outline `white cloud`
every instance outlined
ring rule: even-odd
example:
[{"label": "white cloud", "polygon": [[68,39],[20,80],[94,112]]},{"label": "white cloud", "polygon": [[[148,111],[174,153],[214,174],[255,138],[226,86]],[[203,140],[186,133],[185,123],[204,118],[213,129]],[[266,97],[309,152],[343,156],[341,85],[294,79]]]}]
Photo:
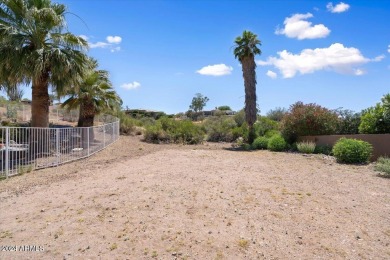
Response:
[{"label": "white cloud", "polygon": [[277,77],[277,73],[274,72],[270,70],[268,70],[266,74],[267,76],[273,79],[276,79]]},{"label": "white cloud", "polygon": [[358,76],[363,75],[366,73],[366,72],[361,69],[355,69],[354,71],[354,75]]},{"label": "white cloud", "polygon": [[117,44],[121,43],[122,39],[120,36],[107,36],[106,39],[108,43]]},{"label": "white cloud", "polygon": [[390,52],[390,45],[388,45],[388,50],[387,50],[389,54]]},{"label": "white cloud", "polygon": [[259,66],[271,65],[279,69],[284,78],[293,78],[297,73],[304,74],[314,73],[315,71],[326,70],[334,71],[338,73],[360,75],[365,73],[363,70],[357,67],[366,63],[380,61],[385,56],[379,56],[373,59],[365,58],[357,48],[349,47],[344,47],[344,45],[339,43],[335,43],[326,48],[306,49],[302,50],[299,54],[294,54],[284,50],[277,53],[280,57],[270,57],[265,61],[256,61]]},{"label": "white cloud", "polygon": [[117,52],[121,50],[121,47],[119,46],[116,47],[111,49],[111,52]]},{"label": "white cloud", "polygon": [[117,46],[121,43],[122,39],[120,36],[107,36],[105,42],[99,41],[95,43],[89,41],[89,37],[85,35],[81,35],[79,36],[88,41],[88,43],[89,47],[93,49],[94,48],[103,48],[108,49],[112,52],[117,52],[121,50],[121,46]]},{"label": "white cloud", "polygon": [[122,88],[129,90],[131,90],[139,88],[142,85],[138,82],[135,81],[131,83],[126,83],[121,85]]},{"label": "white cloud", "polygon": [[231,73],[233,69],[231,66],[228,66],[224,64],[217,64],[215,65],[209,65],[204,67],[197,71],[196,71],[198,74],[212,76],[220,76],[227,75],[231,74]]},{"label": "white cloud", "polygon": [[306,14],[295,14],[290,17],[287,17],[284,22],[285,27],[282,29],[277,29],[274,33],[285,35],[290,38],[296,38],[300,40],[305,39],[309,39],[324,38],[329,35],[330,31],[326,26],[322,24],[312,25],[312,23],[305,20],[314,17],[310,12]]},{"label": "white cloud", "polygon": [[377,62],[378,62],[384,59],[385,57],[385,55],[380,55],[378,56],[373,59],[372,60],[372,61]]},{"label": "white cloud", "polygon": [[327,7],[327,10],[333,13],[341,13],[347,11],[350,7],[350,5],[346,4],[342,2],[341,2],[338,4],[334,6],[332,2],[329,2],[326,7]]},{"label": "white cloud", "polygon": [[105,42],[101,42],[91,43],[90,42],[88,43],[90,48],[106,48],[110,46],[110,44]]}]

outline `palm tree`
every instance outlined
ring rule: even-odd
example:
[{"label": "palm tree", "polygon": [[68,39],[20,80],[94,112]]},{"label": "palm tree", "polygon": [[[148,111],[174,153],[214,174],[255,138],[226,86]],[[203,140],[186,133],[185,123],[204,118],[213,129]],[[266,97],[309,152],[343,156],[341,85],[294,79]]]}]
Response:
[{"label": "palm tree", "polygon": [[68,32],[64,32],[66,7],[61,4],[53,3],[49,0],[1,0],[0,5],[0,82],[10,81],[14,84],[23,83],[28,84],[32,83],[32,119],[31,126],[36,127],[49,127],[49,107],[50,103],[48,89],[50,84],[59,93],[67,87],[72,86],[82,77],[87,65],[84,51],[88,46],[85,40]]},{"label": "palm tree", "polygon": [[72,109],[79,108],[79,114],[78,127],[88,127],[93,126],[95,116],[106,109],[112,109],[116,108],[118,104],[122,104],[122,100],[113,89],[110,81],[108,77],[108,72],[104,70],[97,70],[98,64],[96,60],[90,59],[89,63],[92,69],[88,72],[80,84],[78,88],[70,89],[67,94],[70,97],[61,105],[68,109]]},{"label": "palm tree", "polygon": [[235,39],[235,46],[234,53],[235,57],[239,60],[242,66],[245,90],[245,115],[246,121],[249,127],[249,132],[248,143],[252,143],[255,136],[253,125],[256,121],[257,117],[256,94],[256,65],[254,57],[258,54],[261,54],[261,50],[257,46],[262,44],[261,43],[256,34],[245,30],[242,35]]}]

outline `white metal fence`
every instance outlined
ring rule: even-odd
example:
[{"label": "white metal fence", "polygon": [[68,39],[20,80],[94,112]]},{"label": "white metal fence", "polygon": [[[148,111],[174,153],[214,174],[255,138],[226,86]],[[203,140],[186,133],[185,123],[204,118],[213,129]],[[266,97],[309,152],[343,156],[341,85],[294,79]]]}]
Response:
[{"label": "white metal fence", "polygon": [[0,177],[3,178],[31,171],[37,169],[50,167],[87,157],[103,149],[114,142],[119,138],[119,119],[108,116],[104,117],[99,118],[104,124],[91,127],[78,127],[64,126],[53,128],[12,127],[0,127]]}]

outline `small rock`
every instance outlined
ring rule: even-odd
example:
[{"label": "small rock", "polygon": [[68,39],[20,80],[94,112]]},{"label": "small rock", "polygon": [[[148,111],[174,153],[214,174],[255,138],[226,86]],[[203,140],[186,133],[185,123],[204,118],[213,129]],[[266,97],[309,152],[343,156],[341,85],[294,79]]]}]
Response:
[{"label": "small rock", "polygon": [[41,212],[45,212],[45,209],[41,209],[40,213]]},{"label": "small rock", "polygon": [[212,231],[209,231],[208,234],[212,234]]}]

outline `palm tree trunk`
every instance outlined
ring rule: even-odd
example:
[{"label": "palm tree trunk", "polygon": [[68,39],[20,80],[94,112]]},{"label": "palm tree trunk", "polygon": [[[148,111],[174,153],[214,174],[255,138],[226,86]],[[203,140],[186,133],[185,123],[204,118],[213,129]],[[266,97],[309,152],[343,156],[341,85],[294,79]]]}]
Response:
[{"label": "palm tree trunk", "polygon": [[243,57],[242,62],[242,68],[244,80],[245,92],[245,116],[249,129],[248,143],[252,143],[255,137],[255,134],[253,124],[256,122],[257,118],[256,95],[256,64],[254,60],[254,55]]},{"label": "palm tree trunk", "polygon": [[40,77],[33,82],[32,87],[32,97],[31,114],[32,112],[31,125],[33,127],[49,127],[49,105],[50,105],[48,89],[48,82],[49,76],[48,72],[44,72]]},{"label": "palm tree trunk", "polygon": [[94,125],[95,110],[94,106],[92,102],[88,100],[84,101],[85,101],[80,104],[79,118],[77,127],[90,127]]},{"label": "palm tree trunk", "polygon": [[79,115],[78,127],[87,127],[82,132],[82,147],[85,148],[92,144],[94,140],[95,135],[94,134],[94,130],[92,126],[94,125],[95,109],[95,108],[93,104],[90,100],[84,99],[82,103],[81,101]]}]

